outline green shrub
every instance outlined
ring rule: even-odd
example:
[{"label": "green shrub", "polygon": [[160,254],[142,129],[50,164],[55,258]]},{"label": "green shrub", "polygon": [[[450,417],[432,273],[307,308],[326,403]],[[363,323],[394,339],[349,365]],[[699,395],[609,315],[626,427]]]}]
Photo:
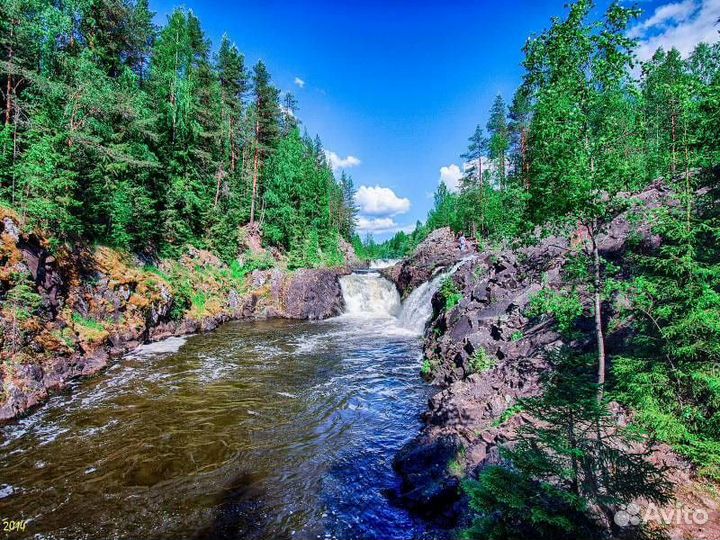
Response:
[{"label": "green shrub", "polygon": [[469,360],[470,373],[483,373],[495,366],[497,360],[489,355],[485,349],[479,348]]},{"label": "green shrub", "polygon": [[193,307],[199,314],[203,314],[206,308],[207,298],[206,294],[202,292],[198,292],[193,295],[191,302]]},{"label": "green shrub", "polygon": [[451,276],[447,276],[442,282],[440,288],[440,293],[445,301],[445,309],[448,311],[455,307],[459,303],[462,298],[462,295],[459,291],[454,281]]},{"label": "green shrub", "polygon": [[101,331],[105,330],[104,325],[100,322],[92,319],[85,318],[75,311],[72,316],[72,318],[74,323],[92,330],[97,331]]},{"label": "green shrub", "polygon": [[578,293],[575,291],[556,291],[546,288],[539,291],[531,297],[529,306],[526,314],[530,317],[535,317],[541,315],[548,314],[553,316],[555,320],[559,331],[564,335],[569,336],[573,334],[576,320],[583,314],[584,309]]}]

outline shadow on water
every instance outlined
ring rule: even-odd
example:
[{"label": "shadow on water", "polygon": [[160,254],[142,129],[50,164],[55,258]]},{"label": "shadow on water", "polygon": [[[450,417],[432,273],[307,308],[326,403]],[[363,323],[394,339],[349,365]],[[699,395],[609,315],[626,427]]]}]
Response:
[{"label": "shadow on water", "polygon": [[[212,523],[197,532],[192,540],[251,540],[261,537],[264,531],[268,529],[270,520],[268,511],[263,506],[262,502],[266,494],[256,485],[257,479],[247,472],[242,472],[230,481],[217,498]],[[289,539],[290,535],[278,536],[279,540]]]}]

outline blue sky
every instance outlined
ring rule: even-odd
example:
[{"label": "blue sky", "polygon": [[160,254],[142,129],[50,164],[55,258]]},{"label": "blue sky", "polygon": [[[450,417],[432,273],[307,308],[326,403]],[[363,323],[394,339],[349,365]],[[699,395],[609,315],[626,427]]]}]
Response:
[{"label": "blue sky", "polygon": [[[190,0],[150,0],[160,24],[176,5],[194,10],[215,47],[226,32],[244,54],[249,65],[262,58],[280,90],[293,92],[299,101],[299,116],[310,135],[319,134],[327,150],[334,152],[361,190],[359,201],[364,211],[360,224],[381,239],[424,218],[432,204],[431,193],[436,189],[442,172],[451,185],[462,163],[459,157],[476,123],[485,124],[492,99],[499,92],[509,101],[521,77],[522,46],[529,35],[547,28],[551,16],[565,14],[564,1],[519,0],[500,2],[455,0],[435,1],[367,1]],[[658,44],[689,48],[701,37],[717,39],[711,22],[720,16],[720,0],[681,0],[677,2],[641,1],[645,22],[634,30],[645,55]],[[599,16],[608,1],[599,0],[596,10]]]}]

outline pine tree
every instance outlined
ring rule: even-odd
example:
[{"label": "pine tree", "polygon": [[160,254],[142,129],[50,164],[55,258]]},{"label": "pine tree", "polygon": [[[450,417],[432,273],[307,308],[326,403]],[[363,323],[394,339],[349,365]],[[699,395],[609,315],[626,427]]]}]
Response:
[{"label": "pine tree", "polygon": [[519,179],[519,183],[527,190],[530,184],[528,153],[528,132],[532,110],[532,105],[528,89],[523,85],[518,88],[514,95],[508,114],[510,121],[508,127],[510,133],[511,149],[511,160],[514,176]]},{"label": "pine tree", "polygon": [[253,154],[253,177],[250,216],[250,223],[254,225],[256,208],[256,202],[261,195],[261,189],[260,182],[262,178],[262,170],[265,162],[274,149],[279,137],[280,125],[279,91],[270,84],[270,76],[263,62],[259,61],[253,68],[253,84],[255,119],[255,138]]},{"label": "pine tree", "polygon": [[502,453],[508,466],[489,466],[482,471],[478,480],[467,480],[463,485],[470,498],[470,507],[478,513],[472,528],[466,532],[465,538],[529,538],[594,539],[610,534],[614,537],[621,532],[612,518],[620,506],[640,498],[662,504],[671,500],[671,485],[662,470],[646,460],[650,450],[631,450],[639,438],[632,431],[617,426],[604,401],[597,401],[597,386],[594,380],[593,359],[561,352],[552,359],[553,367],[543,374],[544,393],[539,397],[521,400],[516,406],[530,421],[520,427],[511,447],[503,448]]},{"label": "pine tree", "polygon": [[471,166],[468,172],[472,175],[463,178],[463,182],[469,186],[473,184],[478,186],[482,185],[484,181],[483,174],[483,159],[488,147],[488,141],[484,134],[481,126],[477,125],[473,134],[468,140],[469,142],[467,151],[460,156]]},{"label": "pine tree", "polygon": [[487,145],[489,157],[494,161],[496,173],[500,187],[504,187],[506,181],[507,155],[510,144],[510,136],[506,118],[507,110],[505,103],[501,95],[499,93],[496,97],[490,110],[490,116],[486,128],[490,137]]}]

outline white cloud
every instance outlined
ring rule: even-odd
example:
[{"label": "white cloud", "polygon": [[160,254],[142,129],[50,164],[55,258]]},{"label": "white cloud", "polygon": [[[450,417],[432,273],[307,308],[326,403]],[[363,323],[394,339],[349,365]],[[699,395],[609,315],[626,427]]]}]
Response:
[{"label": "white cloud", "polygon": [[348,155],[347,157],[343,158],[334,152],[325,150],[325,154],[328,161],[331,167],[334,171],[339,169],[352,167],[357,166],[361,164],[361,160],[353,155]]},{"label": "white cloud", "polygon": [[631,28],[627,36],[637,38],[641,37],[650,29],[663,26],[669,23],[677,24],[685,21],[695,10],[697,6],[694,0],[687,0],[682,2],[667,4],[659,6],[649,18]]},{"label": "white cloud", "polygon": [[402,231],[409,235],[415,228],[415,224],[406,225],[402,226],[395,222],[394,218],[369,218],[361,216],[357,220],[356,225],[357,231],[361,234],[373,233],[377,234],[392,233],[396,233]]},{"label": "white cloud", "polygon": [[630,29],[628,35],[632,37],[641,38],[636,52],[639,60],[644,61],[649,60],[657,49],[661,47],[667,51],[674,47],[685,57],[689,55],[698,43],[703,42],[713,43],[719,39],[717,22],[720,17],[720,0],[700,0],[696,2],[689,0],[681,2],[669,3],[658,7],[649,18]]},{"label": "white cloud", "polygon": [[357,191],[355,195],[355,200],[358,205],[361,214],[376,216],[392,216],[405,213],[410,209],[411,204],[409,199],[397,196],[392,189],[378,185],[374,186],[366,186],[362,185]]},{"label": "white cloud", "polygon": [[304,88],[305,84],[305,81],[302,79],[298,77],[295,77],[294,82],[294,84],[300,88]]},{"label": "white cloud", "polygon": [[463,174],[459,166],[454,163],[440,168],[440,175],[439,182],[444,183],[451,192],[457,192],[459,189],[459,182],[463,175]]},{"label": "white cloud", "polygon": [[362,233],[372,232],[376,233],[393,232],[397,230],[399,226],[392,217],[376,218],[369,218],[361,216],[357,220],[357,230]]}]

